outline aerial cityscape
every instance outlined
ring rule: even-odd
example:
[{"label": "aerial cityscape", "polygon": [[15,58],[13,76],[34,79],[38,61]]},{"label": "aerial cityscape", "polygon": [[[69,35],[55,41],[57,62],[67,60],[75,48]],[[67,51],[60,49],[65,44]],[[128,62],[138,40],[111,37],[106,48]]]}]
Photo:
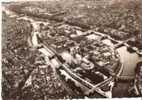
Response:
[{"label": "aerial cityscape", "polygon": [[2,96],[3,100],[37,100],[60,99],[106,98],[112,98],[135,97],[139,98],[142,97],[142,0],[68,0],[56,0],[34,1],[28,1],[20,1],[2,2]]}]

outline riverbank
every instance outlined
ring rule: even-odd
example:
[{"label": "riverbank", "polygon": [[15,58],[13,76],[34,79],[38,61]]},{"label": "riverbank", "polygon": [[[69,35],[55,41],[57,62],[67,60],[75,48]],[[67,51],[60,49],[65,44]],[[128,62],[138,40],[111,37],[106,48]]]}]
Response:
[{"label": "riverbank", "polygon": [[[41,61],[44,66],[44,60],[43,61],[41,59],[43,59],[41,54],[35,50],[35,51],[33,49],[29,49],[30,47],[26,45],[25,44],[27,44],[26,41],[25,41],[27,38],[24,38],[25,35],[29,36],[29,34],[31,29],[28,28],[31,26],[28,24],[28,22],[26,23],[26,21],[25,20],[19,20],[19,21],[15,20],[14,21],[9,21],[13,19],[8,20],[8,18],[5,16],[3,18],[5,18],[4,20],[3,31],[4,35],[2,39],[4,39],[3,41],[3,70],[4,74],[3,88],[5,92],[4,92],[3,97],[6,98],[7,95],[8,94],[8,97],[7,98],[17,98],[13,100],[19,99],[19,95],[21,95],[21,94],[18,94],[18,97],[15,97],[17,92],[18,88],[21,88],[20,84],[26,83],[24,82],[23,81],[27,80],[25,79],[25,75],[27,77],[28,73],[33,69],[31,67],[28,67],[28,66],[37,66],[37,69],[34,70],[31,76],[32,76],[32,80],[34,80],[34,84],[27,88],[27,87],[25,87],[25,90],[22,90],[24,94],[22,95],[22,99],[25,99],[26,97],[30,98],[34,96],[35,99],[38,98],[41,99],[41,98],[46,100],[46,98],[54,98],[55,94],[59,93],[59,97],[56,98],[70,98],[68,93],[63,89],[62,85],[60,84],[60,79],[58,79],[53,73],[52,69],[49,67],[33,65],[33,63],[36,63],[36,62],[34,62],[36,59],[40,59],[38,62],[39,65]],[[54,6],[52,6],[52,10],[57,10],[57,11],[50,11],[51,9],[49,5],[49,9],[46,9],[46,13],[48,16],[53,17],[50,14],[54,14],[54,17],[57,14],[57,21],[52,20],[51,22],[54,23],[54,25],[66,24],[71,24],[65,20],[69,20],[71,23],[75,23],[74,25],[76,25],[83,26],[82,29],[80,28],[79,29],[82,30],[84,27],[87,27],[83,25],[87,25],[88,28],[88,23],[89,23],[89,29],[93,27],[95,28],[95,30],[102,30],[102,32],[107,32],[105,34],[107,34],[113,37],[115,40],[117,36],[117,40],[124,40],[132,36],[133,37],[137,29],[140,31],[140,26],[138,26],[138,28],[137,29],[135,29],[136,24],[131,23],[132,26],[123,28],[123,25],[121,25],[121,21],[124,26],[125,26],[125,22],[123,22],[123,13],[125,13],[125,11],[123,12],[123,10],[121,9],[122,11],[122,16],[118,22],[120,21],[120,25],[121,27],[113,27],[113,28],[107,30],[107,28],[106,27],[111,27],[109,26],[110,24],[107,24],[107,20],[105,19],[104,20],[100,20],[98,18],[102,19],[102,15],[101,16],[99,12],[109,11],[108,10],[106,10],[106,8],[108,9],[108,7],[105,8],[105,7],[99,6],[102,10],[99,10],[98,8],[95,8],[95,9],[98,9],[97,11],[98,17],[92,16],[88,11],[91,10],[91,12],[95,10],[91,10],[94,5],[92,4],[92,6],[91,7],[89,6],[93,1],[83,1],[82,3],[81,1],[77,1],[74,3],[72,2],[67,3],[63,8],[62,5],[63,5],[62,3],[66,1],[63,0],[63,2],[59,2],[53,4]],[[118,50],[120,52],[121,59],[124,61],[124,69],[122,75],[126,80],[129,76],[132,76],[132,79],[135,73],[134,73],[134,69],[137,62],[142,59],[138,55],[134,53],[129,53],[124,46],[124,48],[122,47],[123,49]],[[45,12],[43,10],[45,6],[42,7],[40,6],[42,9],[37,9],[37,7],[39,7],[40,4],[42,4],[47,6],[48,4],[47,5],[40,2],[40,4],[39,4],[36,2],[33,4],[33,3],[29,2],[29,4],[28,3],[18,3],[12,7],[15,7],[17,9],[18,6],[21,12],[21,5],[23,5],[23,10],[24,11],[21,15],[22,16],[24,17],[25,15],[27,15],[27,12],[31,11],[29,9],[33,8],[33,11],[30,12],[29,15],[32,15],[32,18],[40,21],[43,20],[48,23],[48,18],[46,19],[46,18],[43,19],[40,19],[40,17],[41,15],[38,15],[39,11],[42,11],[43,14],[43,16]],[[74,32],[75,30],[70,30],[70,27],[69,26],[64,25],[61,27],[61,30],[53,29],[50,35],[54,37],[56,37],[55,34],[52,33],[58,33],[58,32],[55,31],[60,31],[59,33],[63,34],[65,30],[67,32],[71,31],[71,32]],[[122,91],[121,89],[119,89],[120,87],[124,86],[125,87],[126,86],[127,88],[124,89],[125,92],[125,94],[128,94],[126,92],[127,91],[128,87],[124,84],[123,83],[118,86],[116,91]],[[43,38],[46,39],[46,40],[43,40],[48,42],[47,40],[46,37],[44,37],[45,34],[47,35],[46,32],[50,26],[50,28],[53,28],[52,25],[49,24],[47,26],[49,25],[49,27],[46,27],[47,28],[47,30],[44,30],[43,34],[44,33]],[[67,10],[68,11],[69,10],[69,13],[63,13],[61,15],[56,13],[59,11]],[[26,68],[24,67],[24,75],[23,72],[19,71],[21,68],[23,69],[23,67],[20,67],[20,66],[27,66]],[[124,95],[117,96],[117,92],[114,92],[114,95],[115,97],[124,97]],[[26,62],[30,61],[30,59],[32,60],[32,63],[30,63],[31,65],[26,65]],[[90,18],[88,20],[91,20],[91,23],[89,23],[90,21],[89,22],[85,20],[87,20],[87,18]],[[115,19],[114,22],[115,22],[113,25],[115,26],[116,25],[117,26],[117,21],[115,22]],[[18,39],[17,41],[16,40],[13,40],[13,38],[17,37]],[[39,18],[35,18],[33,15],[39,16]],[[10,91],[8,92],[8,90],[14,91],[11,95]],[[12,59],[12,58],[8,59],[10,55],[11,57],[14,57],[14,59]],[[11,78],[12,83],[8,83]],[[133,15],[133,10],[132,13],[128,14],[128,15]],[[119,11],[117,12],[117,10],[115,9],[118,15],[119,14]],[[61,41],[63,41],[64,40],[64,38],[61,38]],[[12,27],[8,28],[12,23]],[[59,9],[56,9],[56,7],[55,6],[59,7]],[[5,40],[7,37],[11,37],[6,40]],[[19,45],[15,48],[14,45]],[[6,25],[10,25],[5,27],[5,23],[6,23]],[[80,32],[79,31],[77,31],[78,34],[80,34]],[[51,43],[56,41],[49,41]],[[34,14],[31,14],[31,12],[34,12]],[[103,18],[107,16],[105,14]],[[130,17],[126,15],[126,19],[127,19],[127,17]],[[96,26],[97,20],[99,20]],[[98,28],[100,22],[100,28]],[[26,52],[30,52],[27,55]],[[17,63],[21,63],[21,64],[17,65]],[[8,73],[8,75],[7,74],[5,75],[5,72]],[[46,82],[45,81],[48,81],[47,84],[45,84]],[[116,34],[116,33],[119,33],[120,30],[120,34]],[[71,6],[73,6],[73,8],[70,8]],[[8,33],[8,35],[6,35],[5,33]],[[21,59],[18,58],[17,57],[21,57]],[[59,90],[59,91],[55,92],[56,90]],[[45,94],[41,95],[42,93],[45,93]],[[76,6],[79,4],[79,7]],[[17,25],[13,25],[14,24],[16,23]],[[64,29],[65,26],[67,29]],[[31,55],[31,58],[28,56]],[[63,9],[65,7],[67,9]],[[117,28],[113,30],[113,28]],[[13,61],[15,64],[13,65]],[[4,79],[8,77],[8,79]],[[77,15],[80,14],[81,16]],[[55,19],[56,17],[52,18]],[[22,60],[21,59],[24,59],[24,61]],[[28,94],[31,93],[32,95]],[[129,12],[126,10],[126,12]],[[44,16],[44,17],[47,17],[47,16]],[[134,16],[134,19],[136,20]],[[137,23],[138,20],[135,23]],[[60,21],[57,23],[57,21]],[[81,22],[81,23],[78,23],[78,22]],[[12,31],[9,31],[9,30],[12,30]],[[13,33],[13,34],[10,34],[10,33]],[[64,34],[64,35],[67,35],[67,34]],[[7,46],[10,46],[10,47],[7,47]],[[38,58],[38,57],[41,57],[41,58]],[[11,65],[8,65],[8,64],[11,64]],[[9,66],[12,66],[12,67],[9,67]],[[31,68],[31,69],[28,69],[28,68]],[[8,77],[8,76],[11,76],[11,77]],[[85,4],[87,5],[86,7]],[[69,7],[66,6],[68,5]],[[27,5],[29,6],[27,7]],[[73,9],[75,9],[74,11]],[[87,10],[85,10],[86,8]],[[75,10],[77,11],[75,12]],[[94,18],[93,20],[92,18]],[[63,19],[62,21],[61,19]],[[108,22],[109,23],[110,20]],[[21,24],[19,24],[20,22]],[[56,22],[57,24],[55,24]],[[141,25],[140,23],[139,25]],[[25,25],[27,25],[27,27]],[[77,26],[76,28],[78,28]],[[124,33],[123,31],[125,31]],[[110,34],[108,34],[109,32]],[[19,36],[18,34],[20,34]],[[21,34],[23,34],[22,36]],[[36,54],[35,56],[34,54]],[[41,56],[39,56],[40,54]],[[26,59],[24,59],[25,57]],[[7,59],[9,60],[7,61]],[[23,64],[23,62],[25,63]],[[44,87],[46,87],[45,89]],[[87,16],[84,16],[87,15]],[[88,17],[91,16],[91,17]],[[6,31],[9,31],[9,32]],[[48,71],[49,71],[49,74]],[[87,4],[86,3],[87,2]],[[133,17],[132,18],[133,19]],[[17,48],[18,47],[18,49]]]},{"label": "riverbank", "polygon": [[[32,30],[30,26],[31,25],[28,21],[24,20],[16,20],[15,18],[11,18],[3,13],[3,17],[4,16],[2,21],[3,25],[2,42],[3,40],[2,51],[2,75],[3,73],[2,82],[2,98],[6,100],[10,100],[8,99],[15,100],[22,100],[29,99],[33,100],[38,99],[42,99],[46,100],[46,98],[70,98],[66,91],[63,87],[60,80],[55,74],[55,73],[51,67],[45,65],[45,62],[40,52],[35,49],[30,47],[27,41],[27,39],[30,35],[28,34],[31,34]],[[56,93],[57,97],[54,97]]]}]

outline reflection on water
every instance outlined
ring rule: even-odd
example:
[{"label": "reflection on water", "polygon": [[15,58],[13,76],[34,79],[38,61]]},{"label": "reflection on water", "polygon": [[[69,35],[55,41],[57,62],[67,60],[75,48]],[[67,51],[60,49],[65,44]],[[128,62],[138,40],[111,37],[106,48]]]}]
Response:
[{"label": "reflection on water", "polygon": [[[122,72],[121,76],[128,78],[126,77],[130,76],[128,77],[133,78],[135,73],[134,74],[134,70],[136,66],[136,64],[140,61],[142,61],[142,57],[140,57],[134,52],[135,53],[131,53],[127,51],[127,47],[125,46],[118,48],[117,50],[120,56],[120,58],[124,66],[123,72]],[[108,45],[113,46],[113,44],[110,40],[106,39],[102,41],[104,42],[104,43]]]},{"label": "reflection on water", "polygon": [[142,61],[142,57],[140,57],[135,53],[130,53],[128,52],[126,47],[124,46],[116,50],[119,52],[119,53],[122,61],[124,65],[124,69],[122,75],[123,76],[132,76],[133,78],[134,74],[134,70],[137,63],[137,62]]},{"label": "reflection on water", "polygon": [[[124,66],[124,71],[123,69],[122,76],[126,77],[124,76],[129,76],[134,77],[134,70],[137,63],[137,62],[142,61],[142,57],[139,57],[136,53],[132,53],[128,52],[126,47],[124,46],[117,49],[117,50],[120,55],[121,60]],[[35,28],[37,24],[37,23],[41,23],[40,22],[36,22],[32,19],[26,17],[22,18],[25,19],[30,20],[30,21],[34,27],[35,30],[37,28]],[[99,39],[100,39],[100,37],[96,35],[92,34],[94,35],[91,35],[87,36],[87,38],[96,40]],[[112,47],[113,47],[114,44],[110,41],[110,40],[106,39],[102,41],[104,43]]]}]

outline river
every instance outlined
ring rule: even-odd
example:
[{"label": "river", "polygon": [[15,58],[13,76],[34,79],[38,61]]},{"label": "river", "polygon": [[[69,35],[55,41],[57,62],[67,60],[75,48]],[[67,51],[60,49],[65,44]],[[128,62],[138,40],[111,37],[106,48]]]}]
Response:
[{"label": "river", "polygon": [[134,78],[135,73],[134,70],[136,66],[136,64],[140,61],[142,61],[142,57],[140,57],[135,53],[131,53],[127,51],[127,47],[124,46],[116,50],[119,52],[120,56],[121,59],[123,64],[124,64],[124,68],[122,73],[121,76],[121,77],[125,79],[126,77],[126,79],[129,78]]},{"label": "river", "polygon": [[[123,72],[121,74],[120,78],[125,79],[133,79],[135,74],[134,70],[136,66],[136,64],[140,61],[142,61],[142,57],[139,57],[137,53],[136,55],[135,51],[134,53],[129,53],[131,52],[127,51],[127,47],[125,46],[123,46],[117,49],[117,50],[120,56],[120,58],[124,66]],[[112,46],[113,46],[113,43],[109,40],[107,39],[103,41],[104,43],[109,45]]]},{"label": "river", "polygon": [[[121,78],[125,78],[125,79],[129,78],[130,79],[134,78],[134,70],[136,66],[137,62],[142,61],[142,57],[140,57],[135,53],[131,53],[127,51],[127,47],[125,46],[123,46],[117,49],[117,50],[120,56],[120,58],[124,66],[123,72],[121,74]],[[49,24],[48,22],[36,21],[31,18],[27,16],[22,16],[24,17],[20,17],[16,19],[20,19],[29,20],[30,21],[34,28],[35,29],[37,29],[37,23],[39,26],[39,23]],[[17,15],[16,14],[12,12],[7,9],[3,8],[4,12],[5,10],[7,14],[12,17],[15,15],[17,18]],[[113,46],[114,45],[110,40],[106,39],[102,41],[104,42],[104,43],[110,46]],[[95,38],[95,34],[93,38],[93,36],[90,36],[91,39],[97,39],[98,37],[97,35]],[[37,42],[33,37],[34,40],[32,40],[33,44],[34,42],[36,46],[37,45],[36,41]],[[32,36],[34,37],[35,35],[33,32]]]}]

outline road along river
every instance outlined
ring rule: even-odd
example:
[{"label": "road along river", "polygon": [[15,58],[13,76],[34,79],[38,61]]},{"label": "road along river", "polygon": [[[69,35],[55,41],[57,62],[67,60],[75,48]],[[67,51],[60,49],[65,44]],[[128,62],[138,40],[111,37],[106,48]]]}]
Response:
[{"label": "road along river", "polygon": [[[120,56],[122,62],[124,66],[124,68],[120,76],[120,80],[121,79],[125,80],[134,79],[135,74],[134,70],[136,66],[136,64],[140,61],[142,61],[142,57],[140,57],[137,53],[133,52],[135,53],[129,53],[131,52],[127,51],[127,47],[125,46],[123,46],[117,49],[117,50]],[[104,42],[109,45],[113,45],[113,43],[109,40],[105,40]]]},{"label": "road along river", "polygon": [[[42,24],[47,25],[50,23],[41,21],[36,21],[32,18],[28,17],[30,16],[17,17],[17,15],[15,15],[17,18],[17,20],[23,19],[24,20],[30,21],[33,27],[33,33],[32,31],[31,36],[28,37],[28,40],[29,44],[35,48],[36,48],[46,56],[46,59],[47,63],[51,63],[53,67],[59,67],[60,65],[60,60],[58,63],[58,59],[54,59],[50,61],[48,57],[52,57],[54,55],[54,51],[53,53],[49,48],[45,48],[47,47],[42,45],[42,47],[38,42],[38,37],[37,39],[38,34],[40,37],[40,32],[37,30],[39,30],[38,27],[39,29],[39,24],[44,23]],[[122,62],[124,66],[123,72],[121,74],[120,78],[123,79],[133,79],[134,77],[134,69],[136,65],[136,63],[142,60],[142,57],[140,57],[135,53],[130,53],[127,51],[127,47],[125,46],[123,46],[117,49],[117,51],[118,51]],[[97,88],[97,86],[95,87],[94,88],[99,91],[99,93],[107,97],[109,97],[113,96],[109,93],[107,94]],[[108,45],[111,45],[113,48],[114,44],[108,39],[103,40],[104,43]],[[65,70],[60,70],[63,75],[66,75],[67,79],[68,78],[70,77],[64,73],[64,71]],[[10,16],[12,17],[14,16],[12,12],[10,12]],[[94,39],[95,39],[98,37],[94,35]],[[76,78],[79,78],[74,75],[72,75]],[[94,87],[91,84],[88,86],[92,87],[90,86]],[[90,83],[85,82],[86,85],[87,83],[87,85]],[[66,68],[67,65],[63,65],[66,66],[63,68]],[[84,87],[82,88],[86,90],[86,88]],[[69,69],[65,69],[67,72],[68,70]],[[72,91],[68,89],[71,93]],[[78,83],[76,82],[76,84],[80,84]],[[78,80],[82,81],[81,79]],[[91,37],[92,39],[92,36]]]},{"label": "road along river", "polygon": [[[134,52],[135,53],[129,53],[131,52],[127,51],[127,47],[125,46],[123,46],[117,49],[118,53],[119,52],[121,59],[122,63],[123,61],[124,68],[122,74],[121,72],[121,77],[119,78],[124,79],[133,79],[134,77],[134,73],[135,75],[134,71],[135,67],[137,63],[137,62],[142,61],[142,57],[138,56],[138,54]],[[48,22],[38,21],[33,20],[33,18],[31,18],[28,16],[18,17],[18,15],[16,13],[9,10],[4,7],[2,7],[2,10],[6,12],[6,14],[10,16],[11,17],[16,17],[18,19],[22,19],[30,21],[32,25],[34,28],[33,27],[34,31],[34,32],[32,32],[31,36],[33,36],[33,38],[30,37],[28,41],[30,41],[32,39],[33,43],[37,44],[36,41],[37,41],[35,35],[33,35],[34,33],[35,32],[37,35],[36,30],[38,30],[38,27],[39,23],[42,23],[46,25],[49,24]],[[112,40],[106,39],[102,41],[104,42],[104,43],[111,46],[115,46],[114,45],[111,41]],[[92,37],[90,34],[90,38],[94,38],[95,39],[99,37],[94,35]],[[32,45],[31,42],[28,43],[31,45]]]}]

